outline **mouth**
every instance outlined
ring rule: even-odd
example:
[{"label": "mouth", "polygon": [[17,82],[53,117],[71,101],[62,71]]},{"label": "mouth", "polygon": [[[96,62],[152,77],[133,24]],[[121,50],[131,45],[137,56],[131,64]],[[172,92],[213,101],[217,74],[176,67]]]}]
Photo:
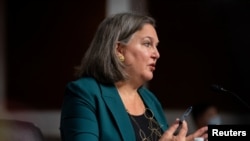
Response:
[{"label": "mouth", "polygon": [[151,71],[154,71],[155,69],[156,64],[154,63],[153,63],[149,65]]}]

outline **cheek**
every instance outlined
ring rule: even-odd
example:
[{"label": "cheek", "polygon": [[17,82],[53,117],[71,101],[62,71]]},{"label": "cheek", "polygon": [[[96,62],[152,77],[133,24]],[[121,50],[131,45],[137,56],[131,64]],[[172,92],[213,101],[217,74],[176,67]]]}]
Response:
[{"label": "cheek", "polygon": [[128,49],[125,53],[125,60],[127,60],[126,63],[129,64],[147,63],[148,63],[148,61],[150,57],[150,51],[146,49],[148,48],[143,48],[142,46],[134,46],[134,48],[132,48]]},{"label": "cheek", "polygon": [[142,62],[147,62],[149,60],[150,56],[148,52],[146,51],[139,51],[141,52],[137,52],[135,55],[135,57],[136,59],[141,61]]}]

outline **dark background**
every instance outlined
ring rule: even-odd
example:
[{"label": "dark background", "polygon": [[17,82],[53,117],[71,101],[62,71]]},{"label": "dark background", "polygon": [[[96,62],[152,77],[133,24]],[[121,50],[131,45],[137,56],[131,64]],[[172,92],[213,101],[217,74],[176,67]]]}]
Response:
[{"label": "dark background", "polygon": [[226,1],[220,0],[204,0],[200,1],[188,0],[170,0],[166,1],[154,0],[149,0],[149,14],[153,16],[157,22],[157,28],[160,40],[159,49],[161,56],[159,60],[154,79],[150,83],[150,88],[158,96],[164,107],[180,108],[184,108],[201,101],[209,101],[216,104],[219,109],[231,112],[249,112],[249,110],[233,96],[221,94],[211,90],[210,86],[213,84],[218,84],[231,91],[236,93],[249,104],[250,100],[249,98],[250,70],[249,64],[250,58],[249,52],[250,22],[250,11],[249,2],[237,0]]},{"label": "dark background", "polygon": [[[157,22],[157,30],[160,40],[159,49],[161,56],[157,65],[153,80],[149,82],[149,88],[154,92],[161,102],[164,108],[169,109],[183,109],[199,101],[208,100],[214,102],[224,111],[247,113],[247,109],[234,97],[216,93],[210,89],[210,84],[218,84],[236,93],[248,103],[250,102],[248,97],[250,80],[249,53],[249,24],[250,11],[249,2],[238,0],[225,1],[219,0],[203,0],[199,1],[189,0],[148,0],[148,14],[154,17]],[[74,79],[74,67],[79,64],[82,56],[89,44],[98,25],[105,16],[105,1],[101,0],[95,1],[60,1],[52,0],[48,1],[30,0],[8,0],[6,5],[7,23],[7,85],[7,108],[10,110],[47,110],[60,109],[66,83]]]},{"label": "dark background", "polygon": [[82,56],[89,44],[98,25],[105,16],[105,1],[101,0],[96,5],[96,1],[85,1],[71,0],[73,1],[65,0],[60,1],[52,0],[25,0],[21,1],[17,0],[8,0],[7,3],[7,53],[7,80],[8,84],[7,95],[7,108],[10,110],[56,110],[60,109],[64,92],[64,88],[67,82],[74,79],[74,67],[79,65]]}]

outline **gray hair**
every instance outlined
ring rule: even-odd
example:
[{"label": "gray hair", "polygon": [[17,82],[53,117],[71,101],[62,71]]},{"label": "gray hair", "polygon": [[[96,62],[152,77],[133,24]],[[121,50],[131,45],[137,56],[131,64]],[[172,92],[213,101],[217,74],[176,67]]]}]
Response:
[{"label": "gray hair", "polygon": [[89,76],[93,77],[98,81],[102,83],[114,83],[122,80],[126,80],[128,78],[128,74],[125,72],[124,65],[119,59],[116,54],[116,43],[121,42],[126,44],[134,33],[142,28],[144,24],[150,24],[155,27],[155,20],[151,17],[135,13],[118,13],[103,20],[99,26],[90,45],[82,59],[81,65],[78,69],[77,76],[80,77],[85,76]]}]

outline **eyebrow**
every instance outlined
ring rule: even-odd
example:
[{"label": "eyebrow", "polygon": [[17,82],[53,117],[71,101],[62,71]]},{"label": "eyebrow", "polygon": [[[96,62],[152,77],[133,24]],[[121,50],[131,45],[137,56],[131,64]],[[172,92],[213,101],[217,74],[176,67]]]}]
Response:
[{"label": "eyebrow", "polygon": [[[145,36],[147,37],[143,37],[143,39],[148,38],[151,40],[155,40],[150,36]],[[160,41],[158,40],[156,43],[156,47],[158,45]]]}]

